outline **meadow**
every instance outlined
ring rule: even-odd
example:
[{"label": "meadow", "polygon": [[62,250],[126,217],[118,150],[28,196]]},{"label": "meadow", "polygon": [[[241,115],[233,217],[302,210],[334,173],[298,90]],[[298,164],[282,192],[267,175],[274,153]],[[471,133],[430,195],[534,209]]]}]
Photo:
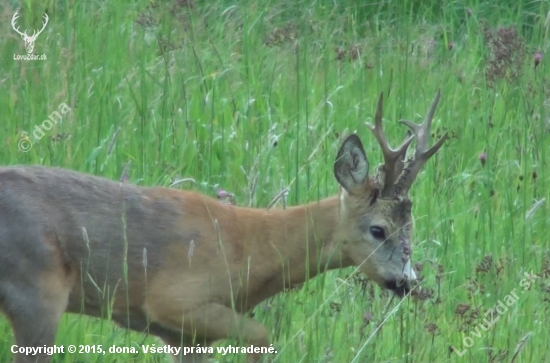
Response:
[{"label": "meadow", "polygon": [[[219,188],[235,195],[237,205],[265,207],[286,187],[289,193],[275,204],[277,208],[318,200],[339,192],[333,173],[333,161],[343,138],[355,131],[362,139],[372,167],[382,162],[380,149],[364,123],[372,121],[380,92],[385,92],[384,123],[391,144],[398,145],[407,130],[396,121],[405,118],[420,122],[438,88],[442,95],[434,121],[434,135],[449,131],[450,138],[425,167],[410,191],[416,222],[412,257],[422,282],[412,295],[401,301],[351,269],[330,271],[260,304],[252,313],[269,328],[278,354],[266,356],[266,363],[397,362],[548,362],[550,275],[550,161],[550,90],[548,58],[550,7],[547,1],[390,1],[179,0],[89,1],[61,0],[13,0],[0,3],[0,96],[0,165],[37,164],[64,167],[130,183],[196,190],[216,197]],[[56,344],[140,347],[143,343],[161,345],[160,340],[116,327],[109,321],[66,314],[62,320]],[[89,354],[56,354],[53,362],[171,362],[167,354]],[[23,40],[11,27],[12,16],[19,8],[21,29],[39,29],[47,12],[50,22],[36,40],[34,54],[46,54],[47,60],[15,60],[14,55],[26,55]],[[10,361],[13,339],[9,323],[3,317],[0,321],[0,362]],[[245,363],[245,355],[214,355],[212,362]]]}]

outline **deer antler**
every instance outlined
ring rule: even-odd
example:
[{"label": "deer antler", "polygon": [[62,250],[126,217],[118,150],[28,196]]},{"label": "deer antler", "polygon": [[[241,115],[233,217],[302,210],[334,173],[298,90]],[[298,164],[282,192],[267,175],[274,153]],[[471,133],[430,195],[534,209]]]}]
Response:
[{"label": "deer antler", "polygon": [[20,30],[19,32],[19,27],[16,27],[16,21],[19,17],[18,15],[18,11],[15,11],[17,12],[13,15],[11,23],[12,26],[15,31],[22,36],[25,37],[27,36],[26,32],[24,33],[23,34]]},{"label": "deer antler", "polygon": [[438,151],[448,137],[448,133],[447,132],[437,141],[435,145],[428,149],[428,143],[430,136],[430,130],[432,121],[436,107],[440,98],[440,90],[438,90],[423,123],[419,125],[413,123],[407,120],[402,120],[398,121],[409,127],[416,137],[416,148],[414,157],[412,160],[408,160],[403,170],[396,183],[395,188],[396,195],[406,195],[413,182],[421,169],[428,159]]},{"label": "deer antler", "polygon": [[19,27],[16,26],[16,20],[19,18],[18,11],[15,11],[17,12],[13,15],[11,24],[14,30],[19,34],[25,39],[27,38],[32,39],[36,39],[36,38],[45,28],[48,23],[49,19],[48,15],[44,14],[45,23],[44,21],[42,28],[37,32],[36,30],[34,31],[32,36],[27,36],[26,31],[24,32],[19,31]]},{"label": "deer antler", "polygon": [[382,180],[384,185],[381,194],[385,197],[393,197],[395,194],[395,182],[403,170],[404,164],[403,160],[406,154],[408,147],[414,138],[416,136],[412,135],[405,139],[401,145],[396,149],[392,149],[389,145],[382,126],[383,94],[381,92],[378,102],[375,118],[375,124],[374,126],[366,122],[366,124],[375,136],[382,150],[384,159],[384,164],[379,167],[379,175],[383,174]]},{"label": "deer antler", "polygon": [[43,26],[42,27],[38,32],[34,31],[33,32],[33,36],[32,34],[31,38],[36,38],[45,28],[48,23],[49,19],[48,15],[46,13],[44,14],[45,22],[43,22]]}]

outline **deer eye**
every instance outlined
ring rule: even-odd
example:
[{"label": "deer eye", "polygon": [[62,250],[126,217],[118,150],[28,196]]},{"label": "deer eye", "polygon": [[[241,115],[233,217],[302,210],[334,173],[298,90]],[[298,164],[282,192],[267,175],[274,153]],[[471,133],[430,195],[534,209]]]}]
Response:
[{"label": "deer eye", "polygon": [[385,232],[383,228],[377,226],[373,226],[370,228],[370,232],[374,238],[381,240],[385,240]]}]

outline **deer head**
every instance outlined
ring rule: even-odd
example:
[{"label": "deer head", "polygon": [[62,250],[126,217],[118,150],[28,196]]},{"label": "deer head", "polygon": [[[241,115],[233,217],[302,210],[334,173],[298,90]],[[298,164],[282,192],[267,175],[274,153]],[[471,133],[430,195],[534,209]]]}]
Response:
[{"label": "deer head", "polygon": [[25,43],[25,47],[28,54],[32,53],[34,48],[35,42],[38,36],[45,28],[48,23],[49,19],[47,14],[44,14],[45,21],[42,27],[38,32],[35,29],[32,36],[29,36],[24,32],[19,31],[19,27],[16,27],[16,21],[18,17],[18,11],[12,16],[12,21],[11,23],[13,28],[17,33],[21,35]]},{"label": "deer head", "polygon": [[[342,251],[351,264],[355,265],[368,276],[382,286],[390,289],[401,296],[410,291],[410,281],[417,279],[410,262],[413,227],[413,220],[411,215],[412,203],[407,194],[414,180],[427,160],[442,146],[447,137],[447,132],[429,149],[428,143],[433,115],[440,97],[438,90],[422,125],[417,125],[407,120],[401,120],[412,132],[397,149],[392,149],[389,145],[382,127],[382,111],[383,95],[380,96],[375,117],[375,125],[367,124],[377,140],[383,152],[384,164],[378,167],[375,177],[369,177],[369,164],[361,140],[353,133],[344,142],[339,151],[334,166],[334,174],[342,189],[340,201],[340,238]],[[416,149],[412,158],[405,160],[408,147],[416,139]]]}]

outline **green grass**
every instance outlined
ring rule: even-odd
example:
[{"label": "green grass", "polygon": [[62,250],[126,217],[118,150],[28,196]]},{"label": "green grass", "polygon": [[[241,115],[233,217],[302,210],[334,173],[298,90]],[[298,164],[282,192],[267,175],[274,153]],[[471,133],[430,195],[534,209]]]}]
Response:
[{"label": "green grass", "polygon": [[[379,93],[385,93],[385,127],[394,145],[401,140],[406,129],[394,121],[403,118],[421,119],[438,87],[443,93],[433,126],[440,132],[446,128],[454,135],[421,173],[411,192],[416,220],[413,261],[423,264],[422,287],[428,296],[398,301],[379,288],[350,275],[354,269],[330,272],[259,305],[254,315],[270,329],[279,354],[268,358],[268,362],[547,362],[547,342],[550,332],[546,322],[550,293],[549,212],[550,194],[550,84],[547,78],[548,4],[541,1],[518,2],[384,1],[371,5],[358,1],[209,1],[192,8],[176,6],[173,1],[137,0],[125,5],[116,1],[25,0],[18,21],[22,29],[38,27],[45,10],[51,20],[36,42],[34,54],[47,54],[47,61],[17,61],[12,54],[26,54],[21,38],[11,28],[10,19],[20,5],[13,1],[1,3],[0,102],[0,164],[39,164],[61,166],[118,180],[129,162],[129,180],[135,184],[167,186],[180,178],[194,178],[175,186],[214,195],[218,187],[236,194],[237,204],[265,207],[282,188],[289,187],[288,203],[294,205],[322,198],[338,192],[331,168],[342,137],[357,130],[363,141],[372,166],[381,162],[381,153],[364,123],[372,119]],[[110,322],[66,314],[62,320],[56,343],[131,346],[162,343],[153,338],[119,329]],[[513,27],[525,43],[525,59],[514,58],[510,70],[522,71],[515,77],[497,77],[493,83],[487,83],[490,50],[484,37],[484,28]],[[541,276],[481,337],[472,336],[487,311],[519,285],[527,270]],[[53,362],[169,362],[168,355],[90,354],[56,356]],[[64,102],[71,110],[26,153],[18,150],[18,141],[27,137]],[[0,325],[0,361],[9,361],[12,341],[10,326],[4,319]],[[473,346],[461,357],[450,349],[451,344],[462,352],[465,337],[473,337]],[[215,357],[221,362],[242,362],[242,355]],[[544,53],[540,65],[534,69],[535,52]],[[456,311],[460,303],[470,308],[462,315]],[[516,347],[528,333],[532,334],[517,351]],[[483,165],[478,157],[483,151],[487,155]]]}]

